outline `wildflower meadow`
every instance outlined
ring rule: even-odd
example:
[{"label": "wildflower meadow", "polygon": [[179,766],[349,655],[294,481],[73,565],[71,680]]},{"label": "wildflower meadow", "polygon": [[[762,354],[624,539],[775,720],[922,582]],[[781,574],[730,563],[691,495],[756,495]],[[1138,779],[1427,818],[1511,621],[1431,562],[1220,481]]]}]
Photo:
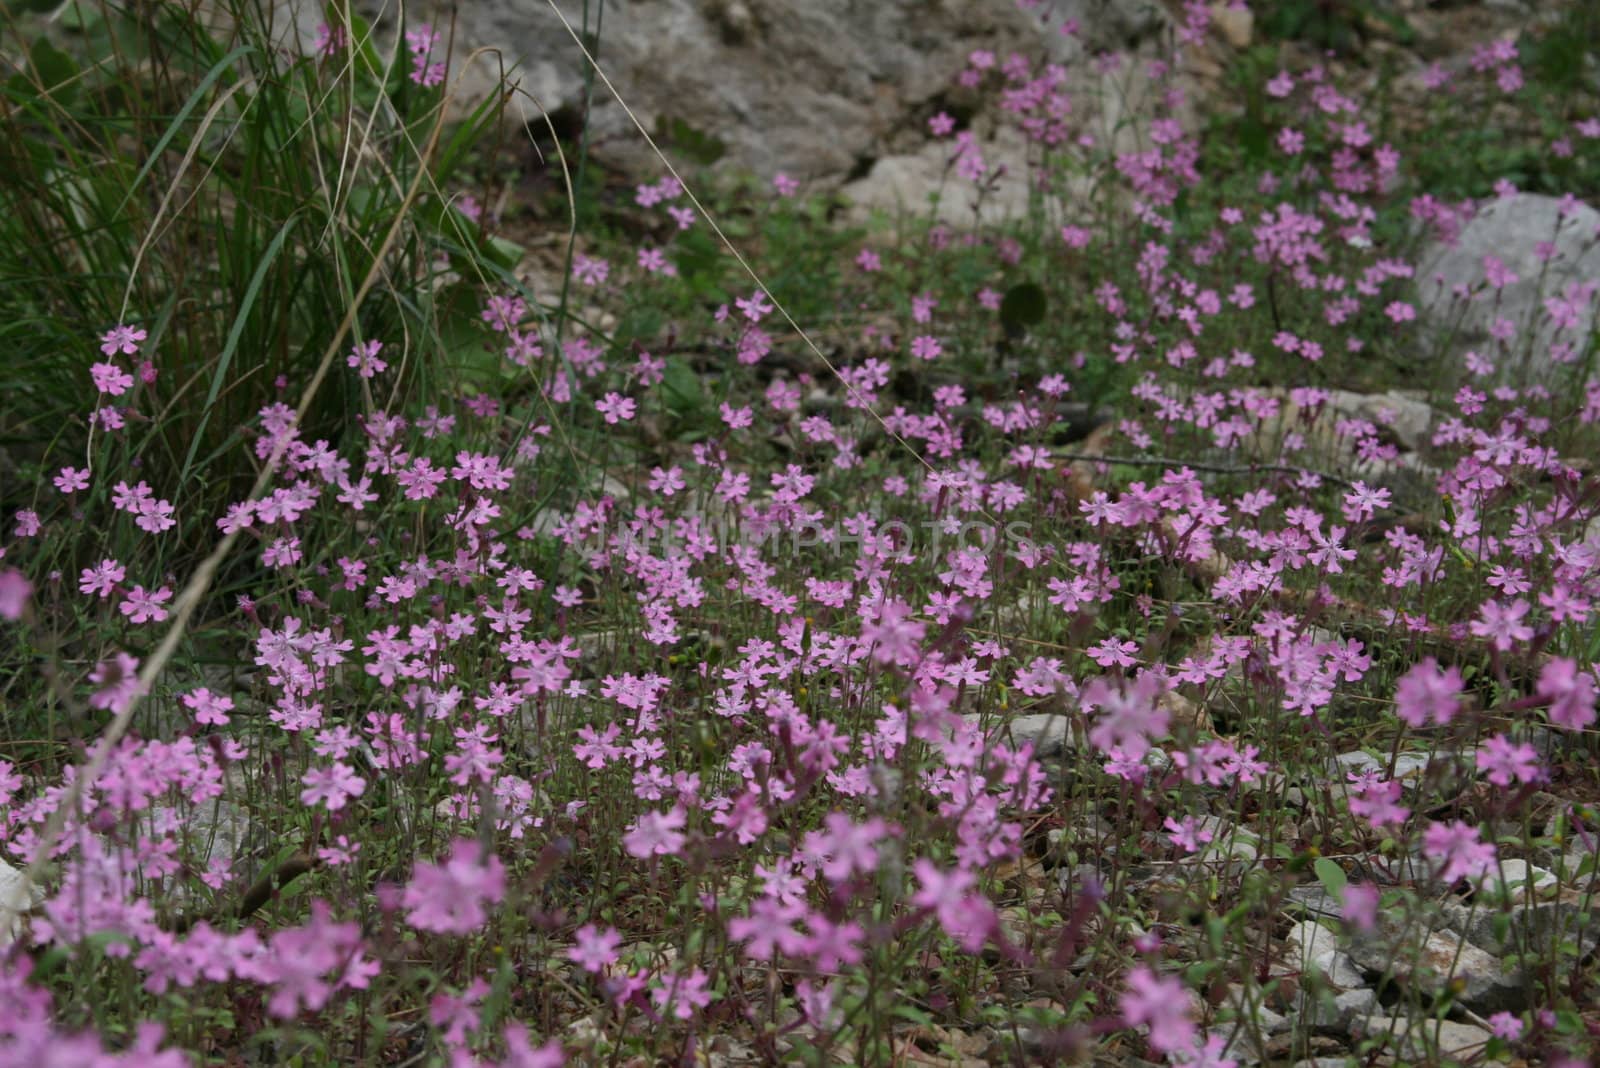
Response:
[{"label": "wildflower meadow", "polygon": [[[937,164],[931,185],[899,210],[869,210],[801,166],[759,173],[726,163],[695,120],[650,124],[608,74],[606,29],[646,4],[558,4],[588,99],[621,100],[644,175],[612,170],[585,123],[539,111],[508,57],[460,47],[447,6],[390,6],[371,19],[335,0],[300,34],[257,3],[1,4],[0,421],[0,1066],[591,1065],[1586,1065],[1600,1042],[1600,728],[1596,724],[1600,609],[1600,14],[1580,0],[1429,56],[1405,50],[1410,3],[1175,2],[1159,40],[1070,62],[976,47],[918,114],[906,148]],[[1055,38],[1080,36],[1077,4],[1020,3]],[[1379,33],[1407,63],[1368,61]]]}]

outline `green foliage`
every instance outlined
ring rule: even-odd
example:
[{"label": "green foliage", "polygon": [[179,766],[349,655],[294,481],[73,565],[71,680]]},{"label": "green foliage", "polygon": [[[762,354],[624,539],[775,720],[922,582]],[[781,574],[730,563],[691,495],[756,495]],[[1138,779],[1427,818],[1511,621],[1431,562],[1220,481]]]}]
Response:
[{"label": "green foliage", "polygon": [[670,117],[664,114],[657,117],[655,133],[658,144],[675,151],[695,164],[708,167],[722,159],[727,150],[726,144],[719,138],[702,130],[680,117]]},{"label": "green foliage", "polygon": [[1404,44],[1410,43],[1416,35],[1389,3],[1378,0],[1270,0],[1266,3],[1253,5],[1259,26],[1267,36],[1282,40],[1293,40],[1319,49],[1348,54],[1358,50],[1374,26],[1382,26]]},{"label": "green foliage", "polygon": [[[405,65],[385,66],[363,20],[347,27],[355,48],[329,57],[283,53],[253,3],[234,4],[225,34],[206,28],[179,5],[78,4],[63,13],[57,38],[8,27],[22,61],[0,87],[0,315],[8,350],[0,385],[14,402],[0,418],[0,434],[27,462],[51,443],[86,456],[97,470],[139,457],[138,477],[177,504],[188,551],[198,549],[222,501],[236,499],[255,476],[255,463],[240,442],[264,405],[297,401],[278,382],[304,386],[333,343],[362,279],[375,270],[385,279],[356,310],[347,342],[380,339],[404,391],[440,388],[444,355],[459,351],[463,322],[476,311],[436,301],[432,282],[441,253],[459,275],[480,279],[515,262],[520,250],[486,238],[445,203],[444,189],[498,119],[495,99],[432,142],[445,100],[409,81]],[[149,333],[141,351],[156,373],[134,408],[147,419],[115,437],[92,434],[82,417],[101,333],[125,319]],[[368,402],[355,375],[333,374],[306,417],[308,436],[336,443]],[[339,25],[341,5],[333,5],[326,18]]]},{"label": "green foliage", "polygon": [[999,313],[1002,326],[1009,335],[1018,335],[1044,321],[1048,303],[1045,291],[1038,283],[1024,282],[1013,286],[1007,291],[1002,299]]}]

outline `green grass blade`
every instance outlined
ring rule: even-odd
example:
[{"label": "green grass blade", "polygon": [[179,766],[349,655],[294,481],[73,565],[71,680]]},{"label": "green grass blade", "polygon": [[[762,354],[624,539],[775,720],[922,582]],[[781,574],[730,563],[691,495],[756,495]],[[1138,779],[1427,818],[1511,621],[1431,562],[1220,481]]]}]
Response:
[{"label": "green grass blade", "polygon": [[253,306],[270,270],[289,235],[300,219],[298,211],[284,222],[264,252],[250,281],[219,358],[201,414],[179,475],[180,486],[187,478],[211,414],[226,377]]},{"label": "green grass blade", "polygon": [[153,147],[145,163],[128,187],[114,214],[120,215],[130,199],[141,185],[169,144],[204,98],[205,94],[238,59],[256,50],[253,45],[243,44],[236,47],[211,68],[191,93],[172,121]]}]

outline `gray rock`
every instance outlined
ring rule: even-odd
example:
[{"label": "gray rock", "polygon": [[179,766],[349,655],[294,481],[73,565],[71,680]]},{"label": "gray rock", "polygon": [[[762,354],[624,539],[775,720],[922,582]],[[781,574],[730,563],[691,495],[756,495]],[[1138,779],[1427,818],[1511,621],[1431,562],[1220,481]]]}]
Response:
[{"label": "gray rock", "polygon": [[[1499,350],[1487,332],[1496,318],[1510,319],[1518,327],[1512,357],[1498,359],[1503,379],[1548,379],[1554,367],[1547,356],[1553,343],[1576,342],[1581,346],[1595,325],[1595,303],[1585,302],[1576,329],[1558,330],[1544,308],[1544,299],[1564,296],[1568,286],[1600,280],[1600,246],[1596,242],[1600,213],[1583,204],[1562,220],[1559,199],[1535,194],[1521,194],[1488,202],[1463,228],[1454,246],[1436,242],[1424,249],[1416,276],[1422,310],[1431,330],[1443,337],[1454,330],[1453,343],[1458,353],[1474,347],[1488,354]],[[1484,282],[1484,257],[1497,256],[1519,279],[1498,293],[1488,288],[1465,303],[1455,293],[1457,287],[1476,288]],[[1539,260],[1535,249],[1542,242],[1554,242],[1557,255],[1546,264]]]},{"label": "gray rock", "polygon": [[[1573,941],[1583,955],[1600,945],[1600,912],[1584,904],[1583,896],[1563,890],[1557,899],[1517,904],[1503,909],[1493,906],[1470,907],[1459,903],[1445,904],[1444,914],[1449,927],[1468,941],[1498,956],[1527,953],[1546,958],[1561,941]],[[1520,978],[1519,972],[1510,978]]]},{"label": "gray rock", "polygon": [[1256,833],[1216,816],[1205,816],[1200,819],[1199,826],[1212,834],[1212,841],[1197,853],[1188,859],[1209,862],[1228,860],[1242,862],[1247,864],[1255,861],[1259,855],[1260,839]]},{"label": "gray rock", "polygon": [[1030,167],[1027,142],[1017,130],[1001,129],[989,138],[978,141],[980,155],[986,164],[985,191],[980,198],[976,184],[957,175],[952,166],[954,145],[948,140],[931,142],[912,153],[885,156],[877,159],[864,177],[846,185],[841,191],[853,206],[852,217],[861,220],[876,210],[892,216],[929,216],[946,225],[970,224],[977,213],[990,222],[1025,217],[1030,203]]},{"label": "gray rock", "polygon": [[1293,926],[1286,937],[1289,959],[1305,971],[1315,971],[1337,989],[1346,990],[1364,987],[1365,980],[1352,957],[1341,948],[1334,932],[1318,923],[1310,921],[1300,921]]},{"label": "gray rock", "polygon": [[[1259,391],[1281,402],[1275,415],[1263,420],[1246,438],[1247,447],[1258,455],[1308,464],[1319,469],[1329,469],[1394,490],[1401,500],[1424,493],[1437,473],[1415,451],[1428,443],[1433,413],[1414,393],[1398,391],[1375,395],[1331,390],[1326,401],[1311,409],[1296,404],[1287,388],[1272,388]],[[1357,448],[1362,437],[1343,425],[1351,420],[1364,420],[1379,428],[1379,439],[1395,445],[1399,454],[1391,460],[1368,459]],[[1292,435],[1304,442],[1299,449],[1289,450],[1284,447]]]},{"label": "gray rock", "polygon": [[1347,1033],[1354,1020],[1365,1018],[1378,1009],[1376,992],[1364,987],[1359,987],[1335,994],[1325,991],[1314,992],[1303,990],[1296,994],[1295,1014],[1301,1025],[1313,1031]]},{"label": "gray rock", "polygon": [[1430,930],[1419,942],[1420,929],[1395,917],[1381,916],[1375,929],[1352,940],[1349,954],[1358,965],[1372,974],[1389,977],[1412,993],[1427,997],[1439,997],[1452,992],[1457,1000],[1481,1013],[1522,1007],[1527,994],[1519,977],[1506,974],[1499,959],[1447,929]]},{"label": "gray rock", "polygon": [[1035,756],[1044,759],[1060,757],[1067,748],[1078,746],[1078,737],[1067,715],[1059,713],[1037,713],[1013,718],[1007,721],[997,730],[1000,738],[1008,738],[1015,746],[1031,741]]},{"label": "gray rock", "polygon": [[[843,177],[863,162],[884,156],[896,133],[914,129],[920,143],[923,121],[975,49],[989,49],[1002,59],[1014,50],[1068,64],[1090,50],[1119,49],[1157,31],[1167,16],[1155,0],[1078,0],[1057,6],[1055,16],[1078,16],[1086,29],[1079,41],[1058,34],[1059,17],[1046,23],[1009,0],[883,0],[868,4],[845,0],[610,0],[600,30],[598,62],[648,129],[660,119],[681,120],[725,142],[732,162],[765,174],[784,169],[801,178]],[[583,100],[583,64],[578,49],[544,0],[505,0],[501,3],[460,5],[457,26],[460,54],[477,45],[499,47],[539,107],[550,113],[577,114]],[[641,170],[658,170],[623,112],[600,84],[592,111],[597,153]],[[576,0],[558,5],[577,29],[581,10]],[[472,89],[487,92],[492,79]]]},{"label": "gray rock", "polygon": [[1459,1059],[1481,1051],[1491,1036],[1484,1028],[1445,1020],[1412,1020],[1392,1017],[1378,1012],[1352,1022],[1351,1032],[1354,1037],[1389,1036],[1389,1044],[1401,1057],[1420,1059],[1437,1055]]},{"label": "gray rock", "polygon": [[1334,390],[1327,406],[1341,416],[1365,420],[1378,426],[1404,450],[1415,452],[1428,446],[1435,414],[1423,395],[1415,391],[1391,390],[1381,394],[1365,394],[1342,390]]},{"label": "gray rock", "polygon": [[1342,915],[1342,905],[1318,883],[1308,883],[1291,888],[1288,894],[1288,902],[1283,911],[1290,915],[1306,915],[1313,919],[1321,917],[1336,919]]},{"label": "gray rock", "polygon": [[1274,1035],[1289,1029],[1292,1023],[1289,1018],[1262,1003],[1261,995],[1258,990],[1253,1006],[1244,987],[1239,984],[1230,984],[1223,1003],[1233,1011],[1236,1020],[1249,1021],[1248,1026],[1266,1035]]},{"label": "gray rock", "polygon": [[[1359,774],[1384,771],[1388,762],[1364,751],[1357,750],[1340,754],[1329,761],[1329,771],[1337,776],[1337,781],[1343,783],[1348,774]],[[1404,784],[1411,784],[1421,779],[1431,761],[1428,753],[1401,752],[1395,759],[1394,776]]]},{"label": "gray rock", "polygon": [[1262,1064],[1269,1058],[1259,1032],[1239,1022],[1210,1027],[1205,1033],[1206,1038],[1220,1037],[1225,1041],[1222,1056],[1241,1064]]},{"label": "gray rock", "polygon": [[38,886],[28,887],[28,892],[24,893],[25,880],[23,871],[13,867],[4,861],[0,861],[0,950],[5,950],[22,932],[26,913],[44,901],[43,889]]},{"label": "gray rock", "polygon": [[1553,900],[1560,891],[1559,880],[1555,874],[1520,859],[1504,859],[1492,870],[1484,881],[1482,891],[1497,900],[1504,900],[1514,905],[1524,904],[1530,901]]}]

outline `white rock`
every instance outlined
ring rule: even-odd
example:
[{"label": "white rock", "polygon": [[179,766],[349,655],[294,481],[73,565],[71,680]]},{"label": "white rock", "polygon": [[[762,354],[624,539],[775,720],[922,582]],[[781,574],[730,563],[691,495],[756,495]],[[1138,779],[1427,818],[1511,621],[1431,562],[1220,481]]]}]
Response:
[{"label": "white rock", "polygon": [[1012,718],[997,728],[996,733],[1002,739],[1008,738],[1014,746],[1031,741],[1035,756],[1041,758],[1059,757],[1066,749],[1077,745],[1077,736],[1067,715],[1060,713],[1037,713]]},{"label": "white rock", "polygon": [[1378,1008],[1376,992],[1364,987],[1359,987],[1334,994],[1302,990],[1296,994],[1295,1006],[1298,1019],[1304,1026],[1313,1030],[1347,1032],[1353,1020],[1366,1017]]},{"label": "white rock", "polygon": [[1252,1006],[1243,986],[1239,984],[1230,984],[1224,1003],[1235,1012],[1236,1018],[1253,1020],[1254,1026],[1265,1034],[1272,1035],[1288,1029],[1291,1024],[1290,1019],[1262,1003],[1262,995],[1258,992],[1255,999],[1256,1003]]},{"label": "white rock", "polygon": [[[1340,754],[1332,759],[1329,764],[1330,771],[1338,775],[1338,784],[1343,785],[1348,774],[1358,774],[1382,772],[1387,768],[1388,762],[1364,751],[1357,750]],[[1420,779],[1430,763],[1430,756],[1425,753],[1401,752],[1395,759],[1394,778],[1405,784],[1413,783]]]},{"label": "white rock", "polygon": [[[1560,218],[1560,199],[1534,194],[1519,194],[1490,201],[1465,225],[1453,247],[1435,241],[1422,252],[1416,277],[1422,311],[1432,330],[1441,337],[1456,331],[1454,341],[1459,351],[1475,348],[1490,353],[1489,327],[1498,318],[1507,318],[1517,325],[1516,361],[1500,360],[1502,377],[1515,380],[1548,378],[1553,368],[1547,357],[1553,342],[1585,339],[1595,325],[1595,302],[1584,302],[1576,328],[1558,332],[1546,313],[1543,300],[1562,297],[1568,286],[1600,279],[1600,246],[1594,239],[1600,228],[1600,212],[1580,203],[1570,215]],[[1459,286],[1478,288],[1484,281],[1484,258],[1496,256],[1519,279],[1498,292],[1488,287],[1465,305],[1452,292]],[[1546,264],[1537,255],[1538,245],[1553,241],[1557,255]],[[1529,349],[1525,374],[1522,364],[1522,348]]]},{"label": "white rock", "polygon": [[1418,392],[1394,390],[1379,394],[1364,394],[1341,390],[1334,390],[1328,406],[1341,415],[1365,420],[1385,430],[1403,449],[1414,452],[1428,445],[1435,412]]},{"label": "white rock", "polygon": [[1199,821],[1200,828],[1211,833],[1212,839],[1193,859],[1211,862],[1222,860],[1253,862],[1259,857],[1260,837],[1254,832],[1215,816],[1204,816]]},{"label": "white rock", "polygon": [[[850,173],[860,160],[881,156],[888,136],[913,124],[921,137],[929,103],[950,89],[972,49],[988,49],[1003,59],[1013,51],[1074,67],[1087,51],[1118,50],[1159,28],[1166,16],[1157,0],[1096,0],[1065,5],[1085,28],[1078,40],[1058,34],[1059,19],[1043,20],[1008,0],[929,3],[925,0],[805,0],[614,0],[605,7],[598,62],[648,129],[659,119],[679,120],[725,143],[730,163],[765,174],[784,169],[803,179],[834,179]],[[524,89],[548,112],[573,115],[583,106],[584,64],[578,49],[545,0],[503,0],[459,5],[455,26],[459,60],[478,45],[498,48]],[[661,170],[604,86],[598,86],[592,113],[595,152],[607,162],[654,175]],[[544,120],[528,105],[526,118],[538,133]],[[578,30],[576,3],[560,4]]]},{"label": "white rock", "polygon": [[1404,987],[1422,996],[1437,997],[1453,989],[1457,1000],[1481,1013],[1521,1006],[1527,996],[1519,977],[1506,974],[1498,958],[1448,930],[1431,930],[1418,946],[1419,929],[1396,918],[1381,915],[1376,929],[1351,941],[1350,956],[1366,971],[1386,974]]},{"label": "white rock", "polygon": [[1370,1037],[1389,1034],[1392,1047],[1404,1058],[1444,1057],[1462,1059],[1481,1052],[1491,1036],[1487,1030],[1471,1025],[1445,1020],[1409,1020],[1376,1013],[1352,1022],[1352,1035]]},{"label": "white rock", "polygon": [[1313,921],[1300,921],[1292,927],[1287,936],[1290,957],[1305,970],[1315,970],[1333,986],[1342,990],[1361,988],[1365,982],[1363,975],[1349,954],[1340,948],[1337,937],[1333,931]]},{"label": "white rock", "polygon": [[4,861],[0,861],[0,951],[10,945],[22,933],[26,913],[43,901],[43,890],[37,886],[31,887],[31,893],[24,893],[25,880],[23,871],[13,867]]},{"label": "white rock", "polygon": [[1520,859],[1505,859],[1484,878],[1482,886],[1485,892],[1494,895],[1496,899],[1503,898],[1514,904],[1520,904],[1532,900],[1546,900],[1554,898],[1560,890],[1558,878],[1552,873]]}]

